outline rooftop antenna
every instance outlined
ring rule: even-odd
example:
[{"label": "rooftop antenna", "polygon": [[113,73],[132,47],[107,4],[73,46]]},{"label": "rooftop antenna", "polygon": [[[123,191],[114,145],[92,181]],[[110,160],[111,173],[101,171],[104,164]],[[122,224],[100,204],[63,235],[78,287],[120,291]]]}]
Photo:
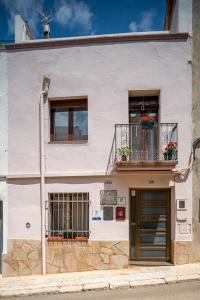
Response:
[{"label": "rooftop antenna", "polygon": [[42,20],[41,20],[43,24],[43,32],[44,38],[49,39],[51,34],[49,22],[50,23],[53,19],[51,14],[48,15],[47,13],[39,12],[39,13],[42,18]]}]

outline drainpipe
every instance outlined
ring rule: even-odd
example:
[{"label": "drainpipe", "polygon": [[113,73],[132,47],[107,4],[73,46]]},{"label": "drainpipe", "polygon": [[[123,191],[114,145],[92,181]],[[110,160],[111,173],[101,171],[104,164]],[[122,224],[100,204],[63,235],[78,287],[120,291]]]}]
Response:
[{"label": "drainpipe", "polygon": [[42,260],[42,274],[45,275],[46,273],[46,240],[45,236],[46,232],[45,215],[45,160],[46,156],[45,149],[44,126],[44,105],[46,100],[48,96],[48,92],[50,84],[50,77],[48,76],[44,76],[43,79],[43,89],[40,93],[40,145],[40,197],[41,217],[41,240]]}]

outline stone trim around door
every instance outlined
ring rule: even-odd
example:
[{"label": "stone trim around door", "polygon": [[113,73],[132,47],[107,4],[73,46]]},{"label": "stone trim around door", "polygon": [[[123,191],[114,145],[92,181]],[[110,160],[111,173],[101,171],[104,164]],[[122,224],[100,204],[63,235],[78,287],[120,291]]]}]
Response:
[{"label": "stone trim around door", "polygon": [[193,242],[191,241],[174,241],[173,246],[173,256],[172,254],[173,259],[173,263],[176,265],[188,264],[193,262],[192,256],[193,252]]},{"label": "stone trim around door", "polygon": [[[65,241],[64,242],[56,241],[46,242],[46,260],[47,274],[73,272],[94,270],[115,269],[125,268],[128,267],[129,261],[129,241],[92,241]],[[3,276],[13,276],[34,275],[41,274],[41,242],[36,240],[13,240],[8,240],[8,254],[3,256]]]}]

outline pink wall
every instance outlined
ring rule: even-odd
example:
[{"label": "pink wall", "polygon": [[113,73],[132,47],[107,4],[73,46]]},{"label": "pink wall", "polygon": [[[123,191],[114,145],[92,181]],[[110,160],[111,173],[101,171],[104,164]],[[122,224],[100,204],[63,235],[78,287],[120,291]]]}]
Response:
[{"label": "pink wall", "polygon": [[[191,149],[191,68],[188,62],[190,58],[190,44],[185,40],[174,41],[134,42],[129,43],[90,45],[22,51],[14,51],[9,53],[8,67],[9,77],[9,129],[8,133],[9,169],[9,175],[39,174],[39,94],[41,89],[43,74],[51,74],[51,83],[49,97],[88,96],[88,130],[89,136],[88,143],[83,145],[49,144],[49,123],[48,102],[45,107],[46,141],[46,149],[47,153],[46,170],[48,175],[63,176],[67,175],[82,176],[86,175],[105,174],[113,137],[115,123],[128,123],[128,90],[160,90],[160,122],[179,122],[179,164],[177,168],[187,168]],[[9,238],[40,238],[39,182],[35,183],[30,181],[24,185],[24,180],[19,184],[13,180],[8,187],[9,209]],[[99,191],[104,184],[101,178],[79,179],[55,179],[47,182],[47,192],[62,192],[85,191],[90,192],[92,202],[91,207],[99,207]],[[107,223],[101,222],[101,226],[91,220],[92,239],[128,239],[128,220],[122,223],[112,222],[108,227]],[[187,223],[191,225],[191,177],[182,183],[174,185],[173,181],[155,176],[155,187],[164,187],[173,186],[172,201],[175,208],[175,198],[187,198],[189,203],[187,213]],[[113,178],[113,188],[117,188],[121,194],[128,197],[128,187],[149,187],[148,176],[137,176]],[[191,240],[191,233],[180,234],[178,225],[173,230],[173,235],[178,240]],[[25,227],[26,219],[33,224],[29,232]],[[175,223],[175,213],[173,209],[172,218]]]}]

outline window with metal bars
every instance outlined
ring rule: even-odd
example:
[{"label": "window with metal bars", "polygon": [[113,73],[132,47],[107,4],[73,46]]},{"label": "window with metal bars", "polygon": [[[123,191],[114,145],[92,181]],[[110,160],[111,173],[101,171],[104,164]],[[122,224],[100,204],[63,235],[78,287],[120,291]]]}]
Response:
[{"label": "window with metal bars", "polygon": [[48,218],[48,237],[62,237],[68,239],[73,239],[79,237],[89,237],[89,193],[49,193]]}]

